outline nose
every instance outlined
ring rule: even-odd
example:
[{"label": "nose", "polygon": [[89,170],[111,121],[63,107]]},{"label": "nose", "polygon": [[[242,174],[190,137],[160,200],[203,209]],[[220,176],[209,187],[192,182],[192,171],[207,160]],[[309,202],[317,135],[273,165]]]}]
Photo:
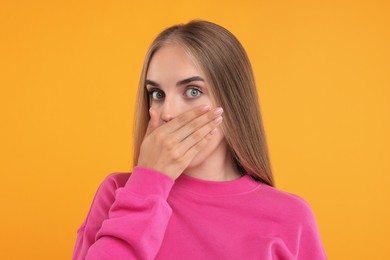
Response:
[{"label": "nose", "polygon": [[165,100],[165,101],[161,109],[161,116],[160,116],[163,123],[168,122],[174,118],[178,115],[178,111],[180,111],[179,102],[175,102],[174,100]]}]

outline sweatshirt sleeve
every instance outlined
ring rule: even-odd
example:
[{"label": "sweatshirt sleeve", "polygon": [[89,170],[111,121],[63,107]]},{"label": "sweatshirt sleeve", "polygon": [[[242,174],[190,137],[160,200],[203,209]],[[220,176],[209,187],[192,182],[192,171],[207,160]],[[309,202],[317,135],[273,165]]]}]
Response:
[{"label": "sweatshirt sleeve", "polygon": [[306,201],[302,199],[301,217],[299,227],[300,225],[299,232],[298,243],[297,260],[306,260],[308,259],[313,260],[326,260],[327,258],[321,239],[317,223],[316,222],[314,214],[310,206]]},{"label": "sweatshirt sleeve", "polygon": [[114,191],[108,187],[112,185],[107,179],[101,185],[96,194],[89,213],[79,230],[73,255],[73,260],[134,259],[154,259],[158,252],[162,242],[168,222],[172,213],[172,209],[167,202],[168,195],[174,183],[173,179],[166,175],[156,171],[140,167],[135,167],[132,173],[123,187],[118,188]]}]

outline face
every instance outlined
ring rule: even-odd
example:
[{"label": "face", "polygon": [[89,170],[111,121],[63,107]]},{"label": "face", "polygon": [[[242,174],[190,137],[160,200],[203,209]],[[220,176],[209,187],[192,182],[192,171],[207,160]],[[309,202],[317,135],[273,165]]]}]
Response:
[{"label": "face", "polygon": [[[169,121],[182,113],[187,111],[199,105],[208,105],[215,106],[214,100],[209,91],[209,85],[202,71],[196,67],[193,61],[185,51],[179,46],[175,44],[170,44],[161,48],[153,55],[148,68],[145,85],[149,93],[151,106],[159,113],[161,124]],[[221,131],[217,131],[215,135],[209,142],[205,149],[195,157],[187,168],[188,169],[196,167],[204,163],[205,159],[211,156],[216,157],[220,153],[222,157],[226,152],[226,142]]]}]

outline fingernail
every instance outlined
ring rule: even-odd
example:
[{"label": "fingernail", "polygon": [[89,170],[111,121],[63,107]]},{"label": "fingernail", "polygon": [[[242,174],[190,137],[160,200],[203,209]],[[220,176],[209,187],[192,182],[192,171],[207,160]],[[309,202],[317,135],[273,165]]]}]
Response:
[{"label": "fingernail", "polygon": [[214,114],[215,116],[219,116],[223,113],[223,109],[220,107],[219,107],[214,110]]},{"label": "fingernail", "polygon": [[217,132],[217,128],[214,128],[211,132],[210,130],[210,134],[213,135]]},{"label": "fingernail", "polygon": [[223,117],[219,116],[215,119],[214,118],[214,123],[218,125],[219,124],[221,123],[223,119],[221,118]]}]

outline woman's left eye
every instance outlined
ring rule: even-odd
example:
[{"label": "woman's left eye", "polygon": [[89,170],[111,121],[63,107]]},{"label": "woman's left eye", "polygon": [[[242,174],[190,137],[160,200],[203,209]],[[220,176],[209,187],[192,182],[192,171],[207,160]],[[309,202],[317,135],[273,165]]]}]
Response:
[{"label": "woman's left eye", "polygon": [[203,93],[202,92],[200,89],[196,88],[190,88],[186,90],[185,95],[190,98],[194,98],[199,96]]}]

